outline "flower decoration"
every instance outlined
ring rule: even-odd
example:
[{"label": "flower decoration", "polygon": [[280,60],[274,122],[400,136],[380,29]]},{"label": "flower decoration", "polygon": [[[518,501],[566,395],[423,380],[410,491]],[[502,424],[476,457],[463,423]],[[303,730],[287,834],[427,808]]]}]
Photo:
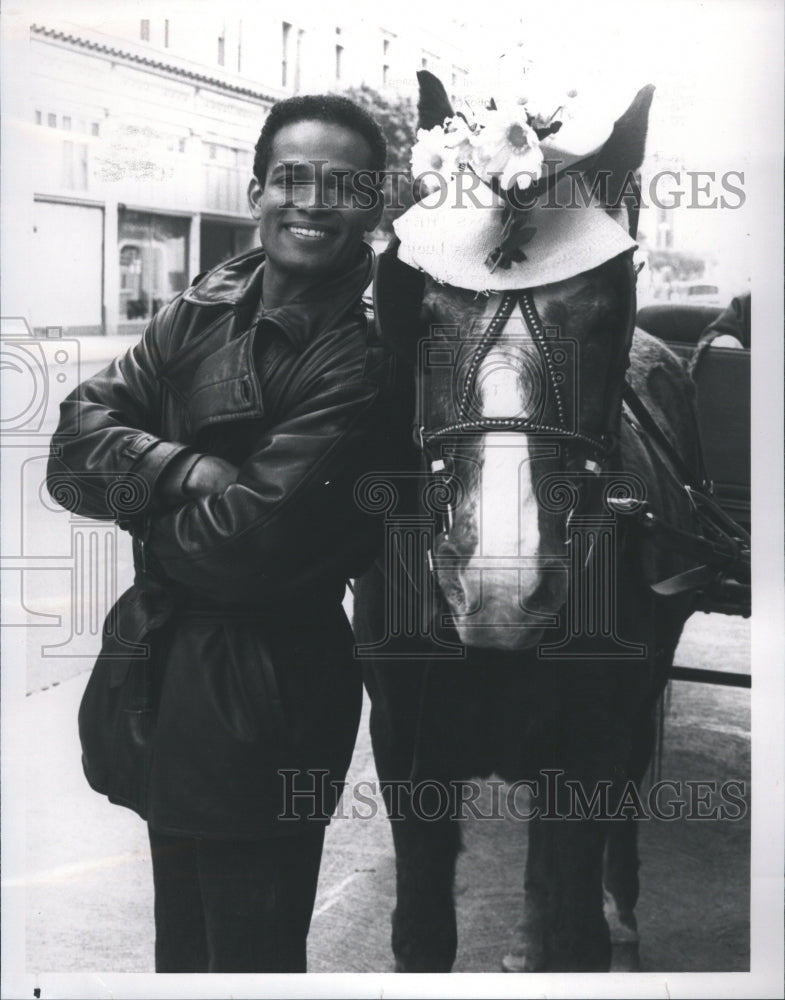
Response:
[{"label": "flower decoration", "polygon": [[486,181],[493,176],[498,176],[501,189],[509,190],[514,185],[524,190],[540,179],[542,172],[543,155],[540,146],[540,141],[535,130],[529,123],[523,108],[517,107],[511,112],[505,113],[500,110],[491,113],[488,123],[471,136],[473,155],[470,162],[478,174]]},{"label": "flower decoration", "polygon": [[499,193],[505,202],[505,208],[501,242],[486,262],[492,271],[498,266],[509,268],[511,261],[526,259],[521,247],[533,237],[535,230],[526,224],[530,206],[512,198],[512,191],[531,191],[533,206],[537,193],[536,187],[542,177],[544,158],[542,143],[561,129],[564,120],[571,117],[570,104],[577,93],[542,85],[525,73],[523,79],[529,93],[501,105],[491,100],[487,107],[474,114],[469,107],[428,130],[419,128],[411,159],[414,178],[422,178],[421,189],[423,195],[440,187],[439,176],[445,181],[460,171],[469,170]]},{"label": "flower decoration", "polygon": [[418,128],[416,145],[412,148],[411,161],[413,176],[422,178],[423,194],[439,188],[439,183],[434,175],[438,175],[446,179],[460,169],[457,148],[451,145],[442,126],[436,126],[429,130]]},{"label": "flower decoration", "polygon": [[[544,158],[540,145],[542,141],[559,130],[564,118],[569,116],[568,105],[575,92],[563,93],[561,104],[556,104],[550,111],[542,107],[544,97],[534,102],[525,97],[501,106],[492,101],[488,107],[475,114],[468,109],[457,114],[429,130],[419,129],[411,157],[412,171],[415,177],[428,173],[437,174],[446,179],[456,172],[465,169],[472,170],[489,184],[496,177],[502,190],[508,190],[515,186],[524,190],[541,178]],[[434,178],[425,185],[433,190],[439,184]]]}]

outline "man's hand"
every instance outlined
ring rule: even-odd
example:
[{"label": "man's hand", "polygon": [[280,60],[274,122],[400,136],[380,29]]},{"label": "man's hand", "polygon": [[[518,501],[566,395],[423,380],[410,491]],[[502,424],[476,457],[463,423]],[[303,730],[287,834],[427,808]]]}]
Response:
[{"label": "man's hand", "polygon": [[191,467],[183,482],[182,487],[183,494],[189,499],[196,499],[202,496],[222,493],[228,486],[236,481],[238,468],[229,462],[214,456],[204,455]]},{"label": "man's hand", "polygon": [[157,486],[157,498],[164,507],[177,507],[188,501],[204,496],[222,493],[225,488],[236,480],[238,470],[236,466],[216,456],[187,454],[176,458],[165,470]]}]

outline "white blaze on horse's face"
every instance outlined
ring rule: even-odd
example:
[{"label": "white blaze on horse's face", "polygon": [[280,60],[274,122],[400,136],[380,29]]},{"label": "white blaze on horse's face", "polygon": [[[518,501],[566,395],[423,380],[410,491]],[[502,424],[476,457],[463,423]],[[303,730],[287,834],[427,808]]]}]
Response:
[{"label": "white blaze on horse's face", "polygon": [[[443,592],[454,613],[454,621],[461,640],[469,645],[505,649],[524,649],[537,643],[542,637],[544,625],[554,624],[552,614],[564,599],[564,592],[553,593],[554,572],[543,573],[549,561],[543,558],[534,468],[529,434],[513,430],[488,430],[480,436],[476,461],[480,471],[469,490],[473,495],[458,509],[452,535],[437,547],[437,554],[451,554],[453,566],[438,573]],[[476,376],[475,399],[482,417],[502,419],[534,416],[544,393],[540,354],[529,334],[518,305],[500,337],[482,361]],[[456,568],[455,562],[458,555],[464,557]]]}]

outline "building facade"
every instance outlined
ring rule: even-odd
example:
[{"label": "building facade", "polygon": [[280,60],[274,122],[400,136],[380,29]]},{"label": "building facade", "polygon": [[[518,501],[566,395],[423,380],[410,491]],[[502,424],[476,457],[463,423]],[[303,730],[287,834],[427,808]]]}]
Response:
[{"label": "building facade", "polygon": [[254,245],[257,239],[246,201],[255,141],[272,103],[293,93],[335,91],[364,83],[387,95],[415,92],[417,68],[433,69],[453,93],[465,86],[466,70],[458,50],[445,37],[353,17],[340,24],[329,10],[292,4],[290,17],[257,4],[149,4],[151,17],[102,17],[89,25],[17,17],[11,33],[6,19],[4,74],[3,224],[3,315],[23,316],[37,333],[56,326],[69,335],[139,333],[158,308],[188,285],[197,273]]}]

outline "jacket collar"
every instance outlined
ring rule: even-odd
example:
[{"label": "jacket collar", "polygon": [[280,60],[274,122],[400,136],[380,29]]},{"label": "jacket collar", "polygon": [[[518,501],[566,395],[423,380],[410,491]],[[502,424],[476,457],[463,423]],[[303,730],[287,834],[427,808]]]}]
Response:
[{"label": "jacket collar", "polygon": [[274,323],[288,336],[297,348],[302,348],[316,332],[335,323],[346,311],[354,306],[370,282],[373,268],[374,252],[370,246],[363,243],[356,263],[341,275],[328,277],[317,283],[296,299],[271,309],[265,309],[261,297],[265,252],[258,248],[219,266],[209,272],[183,294],[183,299],[194,304],[206,306],[225,305],[237,311],[241,328],[254,321]]}]

